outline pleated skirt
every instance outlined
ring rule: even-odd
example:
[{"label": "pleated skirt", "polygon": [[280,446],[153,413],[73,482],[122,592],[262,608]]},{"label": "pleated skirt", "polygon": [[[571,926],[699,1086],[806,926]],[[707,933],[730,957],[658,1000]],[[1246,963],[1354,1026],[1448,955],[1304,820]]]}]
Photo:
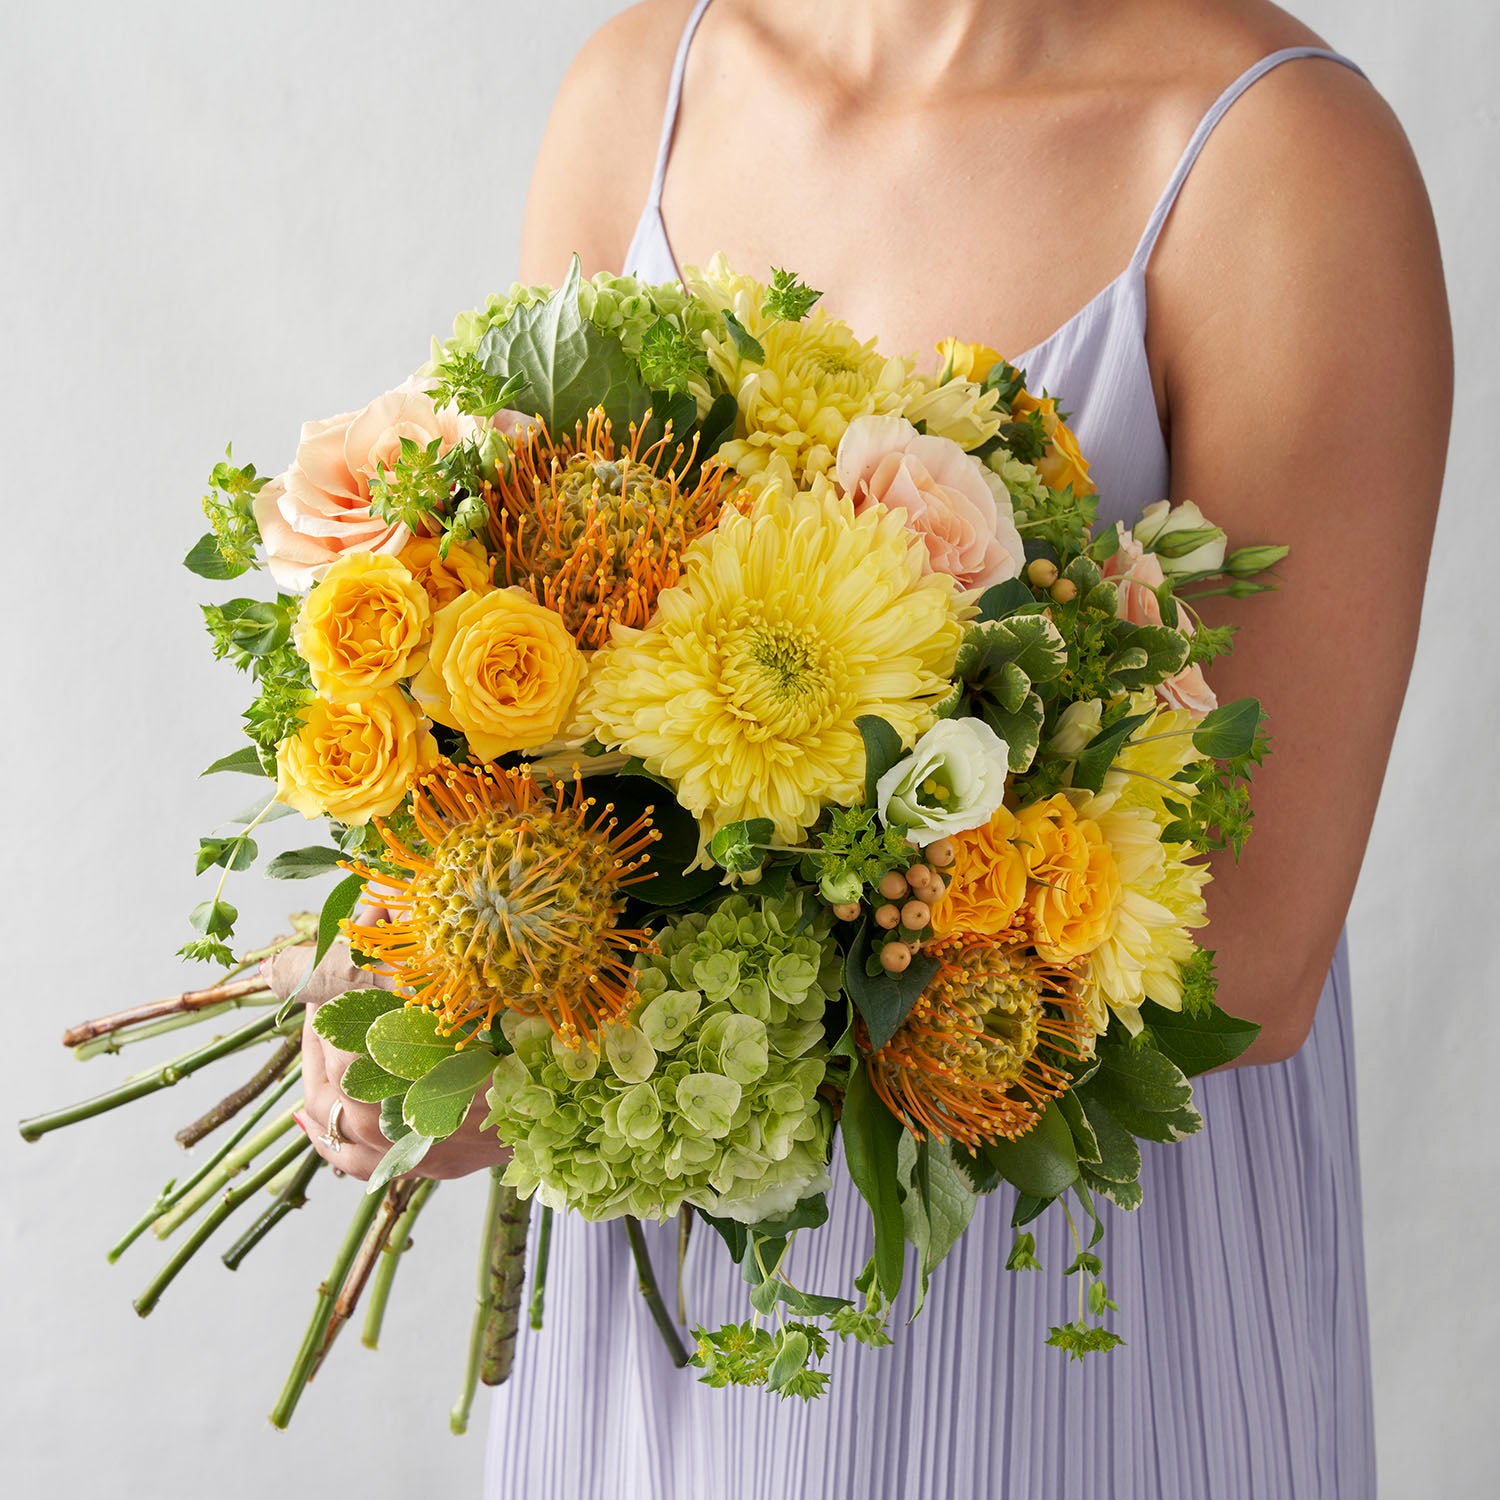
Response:
[{"label": "pleated skirt", "polygon": [[[935,1275],[923,1314],[908,1326],[900,1310],[888,1349],[834,1344],[829,1392],[810,1404],[756,1390],[711,1390],[671,1364],[640,1294],[621,1227],[557,1217],[542,1331],[523,1330],[516,1375],[494,1395],[486,1472],[486,1500],[946,1500],[951,1497],[1025,1497],[1029,1500],[1373,1500],[1375,1488],[1347,949],[1341,936],[1307,1044],[1290,1060],[1199,1080],[1205,1132],[1177,1146],[1143,1145],[1145,1205],[1129,1215],[1106,1205],[1105,1272],[1126,1347],[1079,1363],[1043,1343],[1048,1327],[1076,1316],[1076,1281],[1061,1275],[1075,1252],[1065,1220],[1050,1213],[1034,1226],[1043,1272],[1007,1272],[1012,1199],[1007,1188],[982,1200],[972,1226]],[[798,1236],[786,1265],[802,1289],[846,1295],[871,1249],[867,1214],[835,1159],[830,1223]],[[698,1223],[690,1240],[681,1277],[688,1321],[712,1326],[749,1317],[746,1287],[712,1230]],[[675,1303],[679,1227],[646,1227],[659,1279]]]}]

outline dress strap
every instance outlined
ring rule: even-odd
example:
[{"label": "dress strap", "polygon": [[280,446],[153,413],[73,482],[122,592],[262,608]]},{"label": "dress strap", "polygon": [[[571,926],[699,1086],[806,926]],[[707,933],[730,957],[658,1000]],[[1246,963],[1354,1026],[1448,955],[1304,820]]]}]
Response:
[{"label": "dress strap", "polygon": [[681,93],[689,49],[696,30],[711,0],[697,0],[684,28],[674,58],[655,168],[647,205],[648,210],[659,209],[680,103]]},{"label": "dress strap", "polygon": [[1205,142],[1219,121],[1239,96],[1259,78],[1283,62],[1302,57],[1322,57],[1339,63],[1364,76],[1363,70],[1349,58],[1332,50],[1310,46],[1292,46],[1272,52],[1252,65],[1224,89],[1198,124],[1150,218],[1131,262],[1132,267],[1142,271],[1150,257],[1163,226],[1179,192]]}]

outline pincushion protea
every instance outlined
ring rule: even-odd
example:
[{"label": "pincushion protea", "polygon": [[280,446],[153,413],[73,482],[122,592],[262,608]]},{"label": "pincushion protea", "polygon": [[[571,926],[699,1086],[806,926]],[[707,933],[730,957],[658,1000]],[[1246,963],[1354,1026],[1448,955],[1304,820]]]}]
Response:
[{"label": "pincushion protea", "polygon": [[557,611],[585,651],[606,645],[614,622],[640,629],[651,619],[659,593],[679,581],[683,554],[691,542],[712,527],[732,492],[732,479],[720,465],[706,464],[689,483],[694,453],[675,444],[670,433],[647,444],[644,428],[632,424],[628,444],[618,444],[603,410],[596,408],[572,435],[552,436],[540,422],[527,426],[513,439],[509,465],[498,481],[486,487],[496,584],[524,586],[536,600]]},{"label": "pincushion protea", "polygon": [[377,822],[394,874],[353,863],[348,867],[367,881],[367,891],[392,914],[373,923],[347,921],[343,928],[354,948],[382,964],[414,1002],[440,1015],[444,1030],[490,1025],[501,1008],[543,1018],[568,1046],[593,1039],[601,1025],[624,1014],[633,1000],[632,956],[649,940],[646,931],[618,927],[626,887],[642,878],[646,852],[658,837],[647,811],[621,829],[610,805],[584,794],[581,776],[546,787],[529,771],[444,764],[421,778],[412,792],[412,816],[424,847],[413,848],[382,821]]},{"label": "pincushion protea", "polygon": [[1038,957],[1018,928],[994,936],[956,935],[928,949],[942,964],[890,1041],[866,1059],[871,1082],[878,1096],[919,1140],[931,1135],[975,1148],[1003,1137],[1013,1139],[1033,1128],[1048,1100],[1065,1092],[1073,1080],[1063,1064],[1080,1056],[1091,1033],[1075,991],[1080,978],[1072,967],[1050,963]]}]

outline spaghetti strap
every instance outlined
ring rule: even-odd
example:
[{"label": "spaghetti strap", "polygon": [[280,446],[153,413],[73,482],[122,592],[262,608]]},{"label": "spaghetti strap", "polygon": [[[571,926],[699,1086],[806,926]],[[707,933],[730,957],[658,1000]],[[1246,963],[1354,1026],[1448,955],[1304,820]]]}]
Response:
[{"label": "spaghetti strap", "polygon": [[674,58],[655,168],[647,205],[648,212],[659,209],[680,103],[681,93],[689,49],[696,30],[711,0],[697,0],[683,30]]},{"label": "spaghetti strap", "polygon": [[1151,216],[1130,264],[1137,271],[1144,270],[1167,217],[1183,184],[1204,144],[1219,121],[1239,96],[1260,77],[1283,62],[1302,57],[1321,57],[1340,63],[1365,77],[1363,70],[1349,58],[1329,49],[1310,46],[1292,46],[1272,52],[1252,65],[1224,89],[1203,117],[1189,141]]}]

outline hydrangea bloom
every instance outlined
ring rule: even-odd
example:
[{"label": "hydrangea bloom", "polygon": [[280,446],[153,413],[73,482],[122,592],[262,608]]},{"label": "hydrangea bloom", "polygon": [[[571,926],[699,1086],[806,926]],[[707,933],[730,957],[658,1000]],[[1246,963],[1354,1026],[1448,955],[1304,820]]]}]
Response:
[{"label": "hydrangea bloom", "polygon": [[489,1095],[489,1122],[515,1151],[504,1180],[522,1194],[597,1220],[627,1214],[664,1220],[688,1202],[708,1212],[749,1222],[784,1212],[805,1195],[825,1188],[831,1117],[817,1095],[827,1065],[823,1013],[840,995],[840,959],[822,908],[807,922],[802,894],[778,897],[730,896],[711,912],[682,915],[659,935],[657,952],[637,958],[638,997],[627,1025],[606,1026],[600,1051],[568,1050],[543,1023],[509,1015],[502,1024],[515,1051],[499,1061]]}]

